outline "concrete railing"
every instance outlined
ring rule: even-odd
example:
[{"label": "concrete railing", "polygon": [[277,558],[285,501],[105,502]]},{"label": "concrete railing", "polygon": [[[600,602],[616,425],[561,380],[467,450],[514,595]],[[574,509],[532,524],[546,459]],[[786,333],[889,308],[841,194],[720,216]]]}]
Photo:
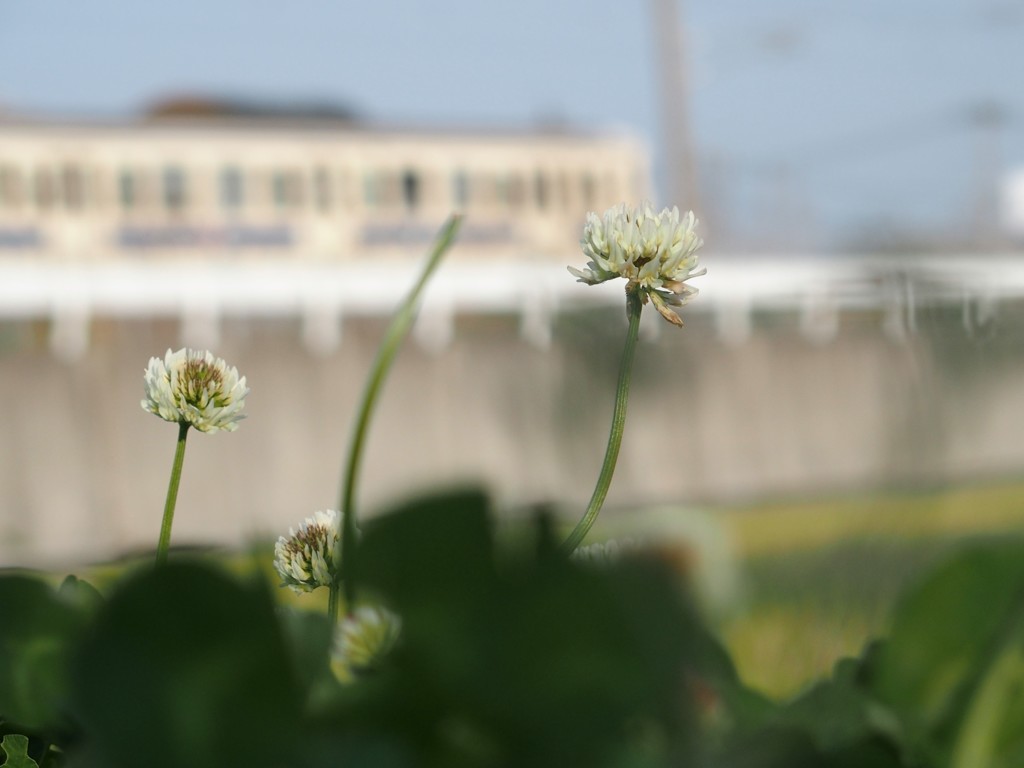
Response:
[{"label": "concrete railing", "polygon": [[[313,352],[331,352],[341,341],[344,318],[389,315],[415,279],[416,262],[404,261],[334,263],[201,261],[63,263],[14,259],[0,261],[0,319],[50,319],[51,346],[57,356],[73,359],[87,351],[91,317],[134,319],[173,317],[181,321],[182,343],[215,346],[222,317],[302,317],[303,341]],[[840,313],[848,309],[884,309],[887,333],[897,336],[913,330],[915,307],[928,303],[963,303],[966,312],[988,313],[1001,300],[1024,296],[1024,256],[972,254],[907,258],[839,256],[743,256],[707,254],[708,274],[692,281],[702,296],[688,311],[713,313],[721,338],[738,343],[750,336],[753,311],[792,310],[799,312],[801,329],[809,339],[824,342],[834,338]],[[550,341],[552,314],[561,308],[621,302],[621,285],[617,282],[585,289],[574,282],[559,262],[461,261],[444,265],[428,288],[415,336],[427,347],[442,347],[451,340],[454,319],[458,314],[517,313],[524,338],[543,347]],[[565,263],[582,263],[582,257],[566,257]]]}]

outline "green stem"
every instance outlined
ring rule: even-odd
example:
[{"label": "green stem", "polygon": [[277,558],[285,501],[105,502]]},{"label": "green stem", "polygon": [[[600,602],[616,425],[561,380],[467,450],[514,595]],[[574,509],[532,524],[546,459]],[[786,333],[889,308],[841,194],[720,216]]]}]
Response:
[{"label": "green stem", "polygon": [[179,422],[179,433],[165,505],[157,549],[156,562],[158,566],[163,565],[167,559],[178,490],[182,469],[186,443],[187,433],[190,426],[189,422]]},{"label": "green stem", "polygon": [[339,506],[342,517],[340,572],[331,588],[335,616],[337,611],[337,582],[339,577],[343,583],[345,604],[349,609],[354,606],[356,597],[355,568],[357,530],[355,504],[356,483],[363,456],[370,417],[386,376],[401,344],[415,318],[418,300],[428,280],[453,241],[461,220],[461,215],[452,215],[441,230],[420,276],[394,316],[380,347],[366,386],[350,444]]},{"label": "green stem", "polygon": [[638,336],[639,324],[643,306],[640,292],[634,288],[627,286],[626,294],[627,302],[628,331],[620,365],[611,429],[604,459],[598,479],[591,498],[584,514],[563,544],[562,549],[565,554],[569,555],[579,546],[596,520],[605,500],[613,477],[624,429],[631,376]]},{"label": "green stem", "polygon": [[340,596],[339,579],[334,579],[329,587],[328,607],[327,612],[330,626],[332,627],[336,625],[338,619]]}]

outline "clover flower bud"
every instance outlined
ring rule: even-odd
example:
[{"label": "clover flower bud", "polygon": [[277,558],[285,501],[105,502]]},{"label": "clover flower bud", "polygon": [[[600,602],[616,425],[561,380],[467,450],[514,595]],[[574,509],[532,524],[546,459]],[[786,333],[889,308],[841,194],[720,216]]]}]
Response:
[{"label": "clover flower bud", "polygon": [[335,661],[351,672],[365,671],[374,668],[391,650],[398,640],[401,632],[401,620],[399,616],[386,608],[373,606],[362,606],[349,615],[341,622],[336,638],[333,656]]},{"label": "clover flower bud", "polygon": [[287,537],[281,536],[275,544],[274,566],[282,580],[282,586],[287,586],[298,592],[309,592],[319,587],[330,587],[338,573],[335,558],[340,538],[340,514],[334,510],[318,511],[302,523],[297,530],[291,528]]}]

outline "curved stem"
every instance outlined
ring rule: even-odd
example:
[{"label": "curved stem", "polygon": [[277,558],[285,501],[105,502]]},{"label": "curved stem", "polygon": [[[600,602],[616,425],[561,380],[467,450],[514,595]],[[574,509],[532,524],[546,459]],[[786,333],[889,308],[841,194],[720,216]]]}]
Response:
[{"label": "curved stem", "polygon": [[355,507],[356,482],[361,464],[371,414],[381,390],[383,382],[402,342],[414,320],[418,301],[428,280],[435,270],[441,258],[453,241],[462,217],[454,214],[447,221],[440,232],[420,276],[394,316],[380,347],[366,386],[350,444],[339,506],[342,517],[341,553],[335,561],[341,563],[340,571],[331,590],[336,614],[337,610],[337,582],[339,577],[343,583],[345,603],[349,611],[354,605],[356,593],[354,573],[357,530]]},{"label": "curved stem", "polygon": [[576,549],[585,537],[596,520],[605,500],[612,480],[623,435],[633,363],[638,336],[639,324],[643,305],[640,292],[627,286],[626,295],[627,303],[628,331],[620,365],[611,428],[605,455],[599,476],[591,498],[583,516],[562,545],[563,552],[568,556]]},{"label": "curved stem", "polygon": [[163,565],[167,559],[177,495],[182,469],[188,430],[191,425],[187,422],[180,422],[178,439],[167,494],[156,555],[156,562],[158,566]]},{"label": "curved stem", "polygon": [[339,610],[340,594],[340,587],[339,580],[334,579],[329,587],[329,592],[327,613],[330,627],[334,627],[337,622]]}]

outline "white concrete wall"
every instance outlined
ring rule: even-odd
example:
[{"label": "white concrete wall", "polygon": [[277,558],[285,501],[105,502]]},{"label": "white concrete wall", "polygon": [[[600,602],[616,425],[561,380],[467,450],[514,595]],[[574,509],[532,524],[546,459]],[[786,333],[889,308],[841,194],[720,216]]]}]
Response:
[{"label": "white concrete wall", "polygon": [[[704,503],[795,493],[866,489],[888,484],[949,482],[1024,471],[1024,361],[1019,354],[1024,312],[1019,303],[1005,305],[983,325],[963,323],[957,308],[921,309],[914,332],[900,340],[885,332],[885,312],[869,310],[841,314],[835,338],[827,345],[805,338],[797,311],[755,317],[751,335],[740,343],[721,340],[711,313],[689,311],[683,331],[654,325],[639,349],[626,436],[608,509],[651,502]],[[367,512],[417,489],[463,480],[483,480],[505,504],[553,501],[574,513],[585,504],[601,461],[609,423],[623,321],[617,309],[560,315],[547,348],[523,340],[517,316],[458,317],[451,346],[427,351],[412,340],[400,356],[374,422],[359,496]],[[0,565],[89,560],[155,544],[177,430],[141,410],[142,374],[149,357],[179,345],[180,327],[176,321],[93,320],[88,355],[65,363],[50,353],[45,322],[0,323]],[[300,320],[227,320],[216,351],[247,376],[252,390],[246,409],[249,417],[235,434],[190,435],[175,527],[175,542],[241,544],[255,536],[276,536],[318,508],[336,505],[342,464],[354,409],[385,321],[365,319],[348,323],[340,347],[327,358],[310,353],[302,344]]]}]

